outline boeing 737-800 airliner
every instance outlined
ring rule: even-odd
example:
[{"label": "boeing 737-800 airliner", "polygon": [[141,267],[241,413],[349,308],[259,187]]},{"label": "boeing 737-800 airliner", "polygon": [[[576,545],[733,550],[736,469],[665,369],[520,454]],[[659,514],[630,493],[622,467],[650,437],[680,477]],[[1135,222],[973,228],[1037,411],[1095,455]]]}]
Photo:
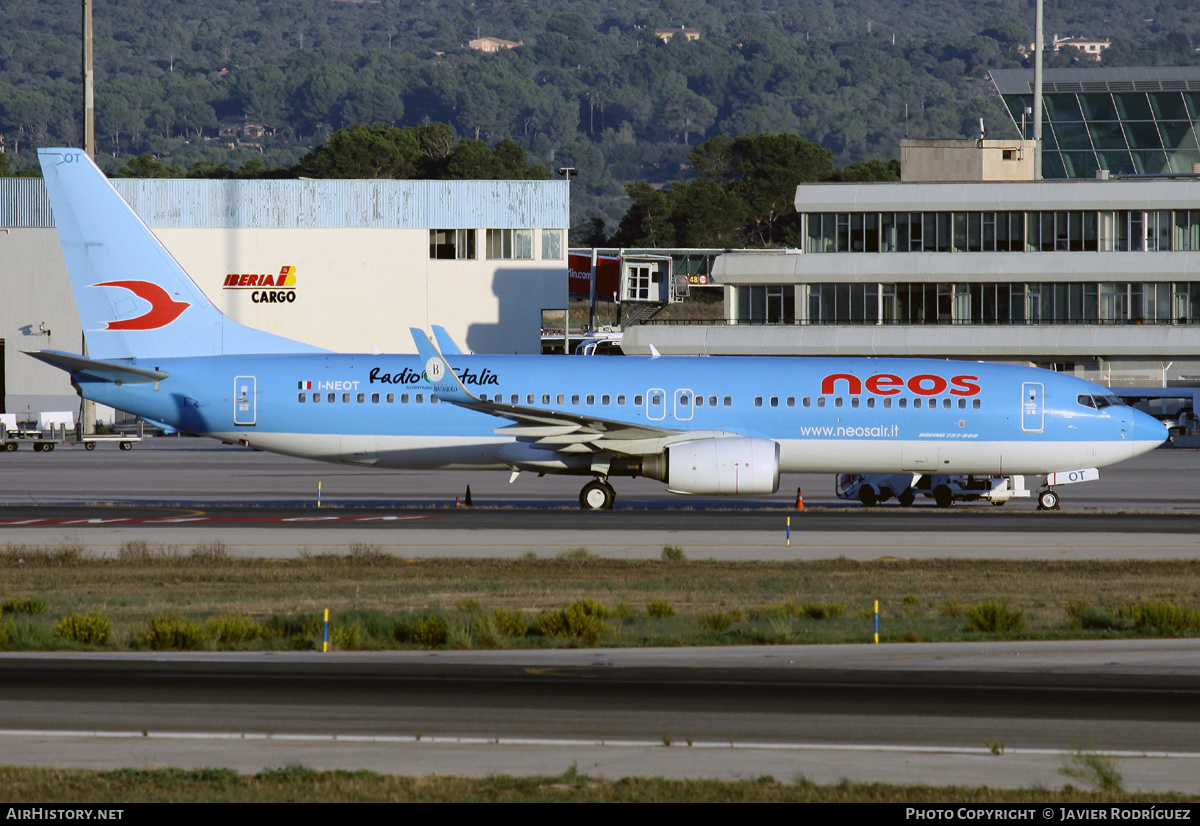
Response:
[{"label": "boeing 737-800 airliner", "polygon": [[385,468],[492,469],[592,476],[579,495],[583,508],[611,508],[615,494],[610,477],[644,476],[663,481],[675,494],[773,494],[783,472],[1039,475],[1108,465],[1150,451],[1167,437],[1160,422],[1119,402],[1105,387],[1073,377],[1023,366],[914,359],[675,357],[585,358],[462,354],[440,327],[435,329],[436,346],[421,330],[412,330],[418,355],[353,355],[334,353],[238,324],[218,311],[80,149],[43,149],[38,152],[88,346],[88,356],[48,350],[30,354],[69,373],[82,396],[183,431],[295,456]]}]

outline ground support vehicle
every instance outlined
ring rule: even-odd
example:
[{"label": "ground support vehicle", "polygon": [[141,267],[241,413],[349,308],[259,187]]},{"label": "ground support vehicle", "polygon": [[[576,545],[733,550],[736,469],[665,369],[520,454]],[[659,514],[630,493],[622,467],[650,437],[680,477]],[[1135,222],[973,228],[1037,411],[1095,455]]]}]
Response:
[{"label": "ground support vehicle", "polygon": [[90,434],[84,435],[80,424],[71,429],[65,423],[51,424],[44,428],[19,428],[15,420],[15,414],[1,414],[0,419],[0,453],[17,451],[22,444],[30,444],[35,452],[51,452],[58,444],[79,444],[89,451],[93,451],[98,443],[117,443],[121,450],[130,450],[134,444],[142,441],[144,437],[143,424],[139,419],[136,433]]},{"label": "ground support vehicle", "polygon": [[[949,507],[956,501],[971,501],[986,500],[997,506],[1002,505],[1012,498],[1028,498],[1032,493],[1025,487],[1024,476],[991,476],[920,474],[843,474],[838,477],[835,494],[841,499],[856,500],[869,507],[895,497],[901,506],[910,506],[918,495],[933,498],[940,507]],[[1057,507],[1057,496],[1048,486],[1047,490],[1054,499],[1044,507],[1048,509]],[[1039,508],[1043,504],[1039,494]]]}]

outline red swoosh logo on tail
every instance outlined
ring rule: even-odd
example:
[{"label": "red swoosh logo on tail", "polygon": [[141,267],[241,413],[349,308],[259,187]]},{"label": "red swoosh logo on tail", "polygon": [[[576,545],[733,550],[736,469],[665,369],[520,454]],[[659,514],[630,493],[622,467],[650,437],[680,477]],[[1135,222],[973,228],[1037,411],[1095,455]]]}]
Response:
[{"label": "red swoosh logo on tail", "polygon": [[113,281],[91,285],[99,287],[119,287],[130,291],[151,304],[151,309],[142,315],[132,318],[116,321],[106,322],[106,330],[149,330],[162,328],[170,324],[189,307],[191,303],[174,301],[166,291],[157,284],[143,281]]}]

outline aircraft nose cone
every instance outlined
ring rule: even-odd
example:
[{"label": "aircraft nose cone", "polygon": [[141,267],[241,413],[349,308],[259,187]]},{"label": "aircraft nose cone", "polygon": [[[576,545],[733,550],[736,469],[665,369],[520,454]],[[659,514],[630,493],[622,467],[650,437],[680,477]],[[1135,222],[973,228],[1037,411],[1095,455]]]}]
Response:
[{"label": "aircraft nose cone", "polygon": [[1132,416],[1130,422],[1131,434],[1134,441],[1135,452],[1139,454],[1156,447],[1169,438],[1168,428],[1156,418],[1144,412],[1137,410],[1132,410]]}]

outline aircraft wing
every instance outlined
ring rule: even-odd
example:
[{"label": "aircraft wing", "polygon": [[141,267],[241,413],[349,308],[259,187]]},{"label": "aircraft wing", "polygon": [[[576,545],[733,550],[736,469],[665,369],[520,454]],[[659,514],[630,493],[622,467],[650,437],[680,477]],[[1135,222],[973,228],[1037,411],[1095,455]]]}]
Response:
[{"label": "aircraft wing", "polygon": [[643,455],[660,452],[666,444],[685,438],[691,439],[710,434],[650,426],[561,411],[515,405],[481,399],[469,392],[423,331],[411,327],[413,337],[439,400],[508,420],[514,423],[493,430],[495,434],[513,437],[537,448],[563,453],[591,453],[606,452],[627,455]]}]

